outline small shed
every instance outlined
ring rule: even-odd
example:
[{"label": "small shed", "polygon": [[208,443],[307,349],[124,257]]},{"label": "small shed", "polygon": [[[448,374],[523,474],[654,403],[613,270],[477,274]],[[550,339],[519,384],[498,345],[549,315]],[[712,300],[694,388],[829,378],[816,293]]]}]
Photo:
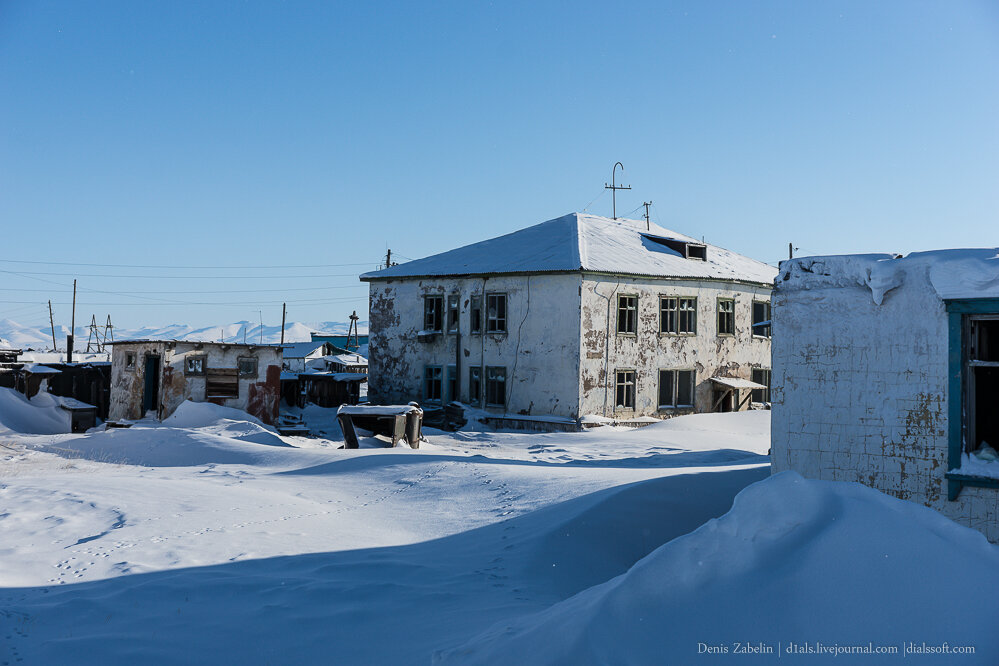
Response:
[{"label": "small shed", "polygon": [[97,414],[97,407],[72,398],[60,397],[58,400],[60,408],[70,413],[71,417],[71,432],[76,433],[83,432],[96,426]]}]

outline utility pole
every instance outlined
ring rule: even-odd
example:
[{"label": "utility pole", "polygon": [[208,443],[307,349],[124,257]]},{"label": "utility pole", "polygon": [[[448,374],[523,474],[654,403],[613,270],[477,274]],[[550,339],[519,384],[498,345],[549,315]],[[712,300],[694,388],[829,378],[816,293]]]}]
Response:
[{"label": "utility pole", "polygon": [[89,329],[88,342],[86,352],[88,353],[92,353],[92,347],[96,347],[96,352],[104,352],[101,343],[101,339],[96,322],[96,315],[92,313],[92,321]]},{"label": "utility pole", "polygon": [[[349,317],[350,322],[346,344],[346,349],[359,349],[359,343],[357,323],[359,319],[355,309]],[[354,343],[352,347],[351,343],[352,335]]]},{"label": "utility pole", "polygon": [[645,217],[647,224],[647,230],[650,230],[650,221],[649,208],[652,204],[652,200],[648,202],[643,202],[643,206],[645,207]]},{"label": "utility pole", "polygon": [[50,324],[52,336],[53,344],[53,352],[58,352],[57,347],[54,329],[54,322],[51,303],[51,300],[49,300],[48,305],[50,317]]},{"label": "utility pole", "polygon": [[281,329],[280,344],[283,345],[284,343],[284,337],[286,321],[286,303],[283,303],[282,310],[282,322]]},{"label": "utility pole", "polygon": [[789,259],[793,259],[793,243],[789,242],[788,247],[788,253]]},{"label": "utility pole", "polygon": [[612,189],[613,207],[613,219],[617,220],[616,213],[616,190],[630,190],[631,186],[616,186],[616,169],[619,165],[624,170],[623,164],[620,162],[616,162],[612,171],[612,184],[610,185],[605,184],[605,189]]},{"label": "utility pole", "polygon": [[75,312],[76,294],[77,280],[74,278],[71,324],[71,328],[70,333],[67,337],[67,363],[72,363],[72,357],[74,344],[75,328]]}]

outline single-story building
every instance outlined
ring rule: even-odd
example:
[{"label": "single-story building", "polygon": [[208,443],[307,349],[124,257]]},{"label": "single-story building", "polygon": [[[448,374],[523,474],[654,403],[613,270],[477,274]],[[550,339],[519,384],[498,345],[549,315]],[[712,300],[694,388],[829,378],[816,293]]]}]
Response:
[{"label": "single-story building", "polygon": [[111,397],[110,416],[111,420],[138,419],[151,412],[160,420],[169,416],[185,400],[214,403],[243,410],[269,424],[277,419],[279,406],[282,351],[280,345],[267,345],[167,340],[131,340],[106,343],[113,346],[111,373]]},{"label": "single-story building", "polygon": [[889,494],[929,506],[960,523],[982,531],[990,541],[999,542],[999,346],[999,252],[993,248],[914,253],[904,257],[888,254],[797,258],[783,262],[775,284],[773,312],[772,462],[774,472],[790,469],[810,478],[861,482]]},{"label": "single-story building", "polygon": [[282,366],[284,370],[297,373],[305,372],[309,369],[325,370],[325,363],[322,358],[336,353],[334,346],[328,342],[320,341],[285,343],[282,347]]}]

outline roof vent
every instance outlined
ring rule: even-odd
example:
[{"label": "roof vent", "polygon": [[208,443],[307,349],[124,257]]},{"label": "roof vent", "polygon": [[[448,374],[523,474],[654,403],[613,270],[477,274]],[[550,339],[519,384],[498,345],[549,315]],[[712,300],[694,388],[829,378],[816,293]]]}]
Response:
[{"label": "roof vent", "polygon": [[705,244],[692,242],[684,240],[648,234],[642,234],[643,237],[653,242],[668,248],[676,252],[686,259],[695,259],[703,261],[707,261],[707,248]]}]

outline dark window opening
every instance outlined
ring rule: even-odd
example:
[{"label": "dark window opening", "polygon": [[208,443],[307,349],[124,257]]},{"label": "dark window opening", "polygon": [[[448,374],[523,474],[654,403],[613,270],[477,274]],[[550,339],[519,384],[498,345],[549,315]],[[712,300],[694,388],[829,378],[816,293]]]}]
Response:
[{"label": "dark window opening", "polygon": [[133,353],[127,353],[126,356],[125,369],[134,371],[135,367],[136,355]]},{"label": "dark window opening", "polygon": [[456,366],[450,364],[447,368],[447,376],[448,392],[447,399],[450,401],[459,401],[460,397],[458,393],[457,370]]},{"label": "dark window opening", "polygon": [[616,372],[616,400],[615,405],[617,409],[634,409],[636,400],[636,372],[633,370],[620,370]]},{"label": "dark window opening", "polygon": [[443,370],[441,366],[426,366],[424,374],[424,401],[429,402],[440,402],[442,399]]},{"label": "dark window opening", "polygon": [[732,299],[718,299],[717,304],[718,319],[717,328],[718,335],[732,335],[735,333],[734,320],[734,311],[735,301]]},{"label": "dark window opening", "polygon": [[679,310],[678,325],[677,333],[692,334],[696,333],[696,298],[680,298],[678,305]]},{"label": "dark window opening", "polygon": [[969,399],[966,406],[967,430],[967,444],[969,452],[978,450],[987,445],[999,451],[999,411],[996,407],[999,402],[999,318],[992,316],[984,317],[972,317],[969,323],[968,367],[967,388]]},{"label": "dark window opening", "polygon": [[618,311],[617,330],[618,334],[636,334],[637,330],[637,312],[638,296],[618,296]]},{"label": "dark window opening", "polygon": [[771,303],[764,301],[754,301],[752,305],[752,336],[771,338],[772,333],[771,316]]},{"label": "dark window opening", "polygon": [[469,367],[469,403],[474,406],[479,406],[481,401],[481,367]]},{"label": "dark window opening", "polygon": [[448,295],[447,312],[447,331],[450,333],[456,333],[459,329],[459,295]]},{"label": "dark window opening", "polygon": [[670,249],[687,259],[695,259],[706,261],[707,257],[707,249],[705,244],[697,243],[683,240],[648,234],[642,234],[643,237],[650,241]]},{"label": "dark window opening", "polygon": [[659,370],[659,408],[684,407],[693,407],[694,385],[694,370]]},{"label": "dark window opening", "polygon": [[487,367],[485,388],[486,394],[485,401],[488,406],[505,406],[506,402],[506,371],[505,367]]},{"label": "dark window opening", "polygon": [[482,300],[480,295],[473,295],[470,299],[470,332],[476,334],[481,332],[482,319],[481,315],[482,307]]},{"label": "dark window opening", "polygon": [[672,298],[660,297],[660,333],[677,333],[678,311],[678,299]]},{"label": "dark window opening", "polygon": [[424,331],[441,331],[443,328],[443,316],[444,300],[442,296],[425,296],[424,327]]},{"label": "dark window opening", "polygon": [[507,329],[507,307],[506,294],[487,294],[486,298],[487,320],[487,332],[505,332]]},{"label": "dark window opening", "polygon": [[771,370],[760,368],[753,368],[751,375],[751,380],[756,383],[761,384],[767,387],[766,389],[753,389],[751,392],[751,401],[758,403],[770,403]]}]

